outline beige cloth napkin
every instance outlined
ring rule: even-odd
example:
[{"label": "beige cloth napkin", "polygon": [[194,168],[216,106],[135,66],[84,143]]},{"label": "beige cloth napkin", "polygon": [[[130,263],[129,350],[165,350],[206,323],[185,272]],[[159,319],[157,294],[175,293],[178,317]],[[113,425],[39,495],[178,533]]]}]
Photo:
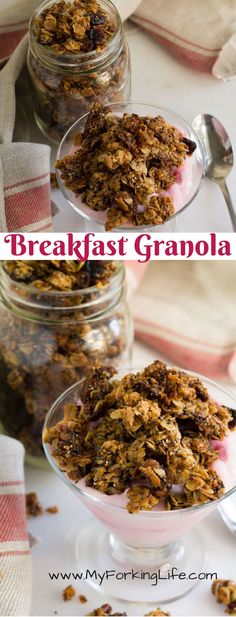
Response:
[{"label": "beige cloth napkin", "polygon": [[133,17],[134,21],[154,36],[157,41],[182,61],[196,69],[203,71],[211,71],[215,77],[222,79],[229,79],[236,76],[236,4],[234,0],[198,0],[198,3],[194,0],[141,0]]},{"label": "beige cloth napkin", "polygon": [[158,351],[162,353],[177,365],[203,374],[214,379],[223,379],[236,383],[236,288],[235,284],[236,274],[236,261],[223,261],[161,261],[159,262],[150,262],[140,285],[130,300],[131,307],[134,317],[136,337],[145,342]]},{"label": "beige cloth napkin", "polygon": [[50,173],[50,150],[49,146],[24,142],[12,142],[15,120],[16,99],[15,94],[15,84],[24,64],[28,46],[28,39],[27,34],[12,55],[10,59],[0,72],[0,228],[0,232],[13,231],[51,231]]},{"label": "beige cloth napkin", "polygon": [[28,615],[30,610],[32,577],[31,560],[27,527],[25,503],[24,470],[23,471],[24,453],[24,449],[20,442],[6,436],[0,435],[0,616],[19,615]]}]

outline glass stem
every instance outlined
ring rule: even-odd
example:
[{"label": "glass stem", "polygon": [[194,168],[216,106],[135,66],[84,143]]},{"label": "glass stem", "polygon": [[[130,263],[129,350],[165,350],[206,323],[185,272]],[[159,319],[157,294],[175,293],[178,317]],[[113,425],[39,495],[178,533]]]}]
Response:
[{"label": "glass stem", "polygon": [[179,541],[158,547],[150,548],[141,547],[140,549],[121,542],[115,535],[111,534],[109,536],[109,542],[113,558],[120,563],[130,563],[139,566],[153,566],[164,571],[169,569],[172,562],[177,559],[177,560],[183,557],[184,549],[182,543]]}]

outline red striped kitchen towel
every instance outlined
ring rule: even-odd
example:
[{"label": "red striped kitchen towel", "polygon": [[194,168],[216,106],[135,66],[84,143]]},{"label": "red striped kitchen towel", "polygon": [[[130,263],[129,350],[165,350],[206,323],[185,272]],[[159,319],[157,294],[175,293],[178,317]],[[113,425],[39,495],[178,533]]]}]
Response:
[{"label": "red striped kitchen towel", "polygon": [[0,5],[0,61],[10,56],[27,31],[29,19],[32,13],[40,4],[40,0],[1,0]]},{"label": "red striped kitchen towel", "polygon": [[130,8],[130,14],[134,12],[132,19],[155,38],[157,42],[164,46],[181,61],[198,70],[212,72],[215,77],[226,79],[236,76],[236,3],[231,0],[197,0],[146,0],[136,0],[136,8],[134,0],[114,0],[124,18],[126,18]]},{"label": "red striped kitchen towel", "polygon": [[24,65],[28,44],[26,35],[13,54],[8,62],[0,72],[0,232],[30,231],[34,232],[51,231],[50,171],[50,148],[46,145],[23,142],[12,142],[15,120],[15,83]]},{"label": "red striped kitchen towel", "polygon": [[134,318],[136,337],[164,355],[177,365],[203,374],[214,379],[224,379],[236,383],[236,322],[235,318],[236,296],[236,287],[234,283],[236,276],[236,262],[204,261],[156,261],[149,263],[140,285],[130,299],[130,303]]},{"label": "red striped kitchen towel", "polygon": [[25,503],[24,473],[23,469],[24,455],[24,449],[20,442],[6,436],[0,435],[0,616],[17,615],[28,615],[30,610],[32,573],[31,570],[31,559],[27,529]]}]

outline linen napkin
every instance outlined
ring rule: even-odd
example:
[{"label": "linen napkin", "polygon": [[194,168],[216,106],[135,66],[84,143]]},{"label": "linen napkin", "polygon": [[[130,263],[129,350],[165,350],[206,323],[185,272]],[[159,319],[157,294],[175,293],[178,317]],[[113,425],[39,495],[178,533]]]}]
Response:
[{"label": "linen napkin", "polygon": [[[158,261],[150,262],[139,286],[129,300],[134,319],[135,334],[138,339],[148,344],[153,348],[167,356],[174,364],[203,374],[211,378],[236,382],[236,322],[235,318],[236,298],[236,287],[234,283],[236,276],[236,262],[204,261]],[[134,269],[131,277],[135,276]]]},{"label": "linen napkin", "polygon": [[31,568],[31,559],[27,529],[25,505],[24,473],[23,469],[24,455],[24,449],[20,442],[7,436],[0,435],[0,616],[17,615],[28,615],[30,610],[32,573]]},{"label": "linen napkin", "polygon": [[15,120],[16,103],[15,90],[15,84],[25,62],[28,44],[27,34],[12,55],[10,59],[0,72],[0,232],[19,231],[38,232],[51,231],[50,175],[50,146],[23,142],[12,142]]},{"label": "linen napkin", "polygon": [[197,70],[211,72],[216,77],[222,79],[229,79],[236,76],[236,3],[231,0],[198,0],[198,3],[194,0],[160,0],[143,0],[138,5],[137,9],[132,19],[149,33],[153,35],[157,42],[164,46],[180,60]]}]

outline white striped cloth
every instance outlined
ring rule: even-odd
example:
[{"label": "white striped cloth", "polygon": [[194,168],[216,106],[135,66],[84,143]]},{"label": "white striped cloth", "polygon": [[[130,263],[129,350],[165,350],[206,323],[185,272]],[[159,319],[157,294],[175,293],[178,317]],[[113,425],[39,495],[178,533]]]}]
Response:
[{"label": "white striped cloth", "polygon": [[12,142],[15,120],[15,83],[24,64],[28,45],[27,34],[0,73],[0,232],[16,232],[20,231],[35,232],[51,231],[50,171],[50,146],[23,142]]},{"label": "white striped cloth", "polygon": [[146,343],[159,352],[168,358],[176,365],[201,373],[213,379],[220,379],[236,383],[236,323],[235,318],[236,296],[236,287],[234,283],[236,276],[236,262],[204,261],[180,261],[159,261],[149,262],[146,269],[139,270],[140,263],[134,262],[127,263],[128,277],[131,293],[130,304],[134,319],[135,331],[136,338]]},{"label": "white striped cloth", "polygon": [[23,468],[24,456],[24,449],[20,442],[6,436],[0,435],[0,616],[19,615],[28,615],[30,610],[32,577],[31,562],[31,558],[27,528],[25,504],[24,472]]}]

